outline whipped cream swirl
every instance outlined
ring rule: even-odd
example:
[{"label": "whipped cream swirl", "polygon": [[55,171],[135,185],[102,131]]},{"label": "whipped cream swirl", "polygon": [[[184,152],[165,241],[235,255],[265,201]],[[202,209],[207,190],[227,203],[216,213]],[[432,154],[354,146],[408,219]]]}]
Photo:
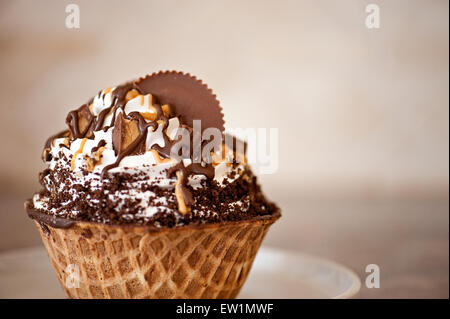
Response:
[{"label": "whipped cream swirl", "polygon": [[[67,134],[52,139],[46,151],[45,158],[50,172],[64,172],[64,174],[48,174],[43,177],[41,182],[49,194],[63,193],[68,207],[73,207],[69,204],[81,199],[79,187],[83,187],[91,192],[102,192],[115,202],[115,211],[124,213],[123,218],[150,218],[158,213],[170,212],[176,215],[185,213],[180,211],[180,197],[176,193],[179,176],[168,176],[168,171],[180,162],[170,158],[163,158],[154,148],[155,144],[164,149],[168,140],[173,142],[181,125],[179,117],[168,117],[168,123],[157,121],[157,129],[148,126],[144,146],[145,150],[139,154],[128,155],[118,160],[119,155],[113,141],[114,130],[119,114],[128,117],[137,112],[148,122],[155,121],[156,115],[152,94],[141,95],[135,90],[127,91],[125,107],[113,111],[112,106],[114,99],[113,94],[116,88],[110,88],[99,92],[87,107],[95,119],[103,116],[102,125],[92,132],[90,138],[82,137],[72,138]],[[213,154],[214,180],[218,185],[228,184],[238,178],[244,170],[244,164],[231,165],[229,159],[234,157],[232,150],[223,145],[219,151]],[[59,209],[49,207],[49,195],[36,194],[33,199],[34,208],[50,211],[54,214],[68,213],[75,217],[81,212],[72,209],[69,213],[64,208],[64,201]],[[110,183],[112,177],[121,175],[133,176],[137,177],[126,181],[126,187],[116,190],[105,190],[105,183]],[[203,188],[202,183],[207,177],[194,174],[188,177],[187,184],[194,189]],[[161,195],[144,188],[149,185],[174,192],[174,196]],[[138,214],[126,215],[126,207],[131,201],[138,202],[139,210]],[[88,195],[81,198],[94,208],[99,200],[93,196]],[[238,206],[244,209],[247,204],[240,200],[229,204],[234,207]],[[187,168],[191,163],[191,159],[182,159],[183,165]],[[205,212],[195,212],[199,214],[212,213],[211,208],[205,207]],[[103,177],[102,172],[115,163],[115,167],[108,169],[108,174]],[[177,201],[178,210],[172,209]],[[84,123],[80,120],[80,126]]]}]

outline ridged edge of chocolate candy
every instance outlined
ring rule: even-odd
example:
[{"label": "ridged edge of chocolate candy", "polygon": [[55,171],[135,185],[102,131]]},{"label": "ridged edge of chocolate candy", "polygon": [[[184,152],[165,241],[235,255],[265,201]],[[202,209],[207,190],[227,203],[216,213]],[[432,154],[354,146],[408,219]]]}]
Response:
[{"label": "ridged edge of chocolate candy", "polygon": [[[222,108],[216,96],[210,88],[200,79],[188,73],[173,70],[171,71],[163,71],[155,72],[151,74],[134,81],[134,85],[139,89],[141,94],[151,94],[155,96],[161,104],[168,104],[175,109],[174,112],[176,116],[180,116],[184,123],[192,127],[192,120],[198,119],[202,121],[202,130],[209,127],[214,127],[218,129],[222,132],[225,130],[225,122]],[[202,101],[196,100],[194,94],[200,95],[206,100]],[[189,90],[183,91],[183,87],[190,86]],[[178,90],[175,90],[175,84],[178,84]]]}]

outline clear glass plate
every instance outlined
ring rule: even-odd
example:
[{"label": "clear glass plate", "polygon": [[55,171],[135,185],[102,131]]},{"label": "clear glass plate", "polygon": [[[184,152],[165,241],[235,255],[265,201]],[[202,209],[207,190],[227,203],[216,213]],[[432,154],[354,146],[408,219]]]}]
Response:
[{"label": "clear glass plate", "polygon": [[[357,275],[349,269],[339,264],[320,258],[273,248],[266,248],[262,247],[258,253],[249,276],[238,298],[349,298],[355,296],[360,288],[360,281]],[[37,247],[7,252],[0,254],[0,298],[66,298],[58,282],[44,247]]]}]

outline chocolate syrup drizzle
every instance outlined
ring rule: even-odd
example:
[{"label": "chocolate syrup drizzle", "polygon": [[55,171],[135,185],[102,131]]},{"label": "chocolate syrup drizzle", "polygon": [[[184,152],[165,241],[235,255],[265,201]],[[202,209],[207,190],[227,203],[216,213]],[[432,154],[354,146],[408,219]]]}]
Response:
[{"label": "chocolate syrup drizzle", "polygon": [[[89,106],[88,104],[84,104],[76,110],[70,111],[66,118],[66,124],[68,125],[69,129],[70,132],[73,139],[84,138],[87,134],[91,128],[92,125],[94,121],[94,116],[90,113]],[[89,114],[88,119],[88,123],[86,127],[85,127],[83,131],[80,131],[79,124],[79,117],[81,112],[83,112]]]},{"label": "chocolate syrup drizzle", "polygon": [[68,219],[49,214],[44,214],[37,209],[35,209],[33,204],[31,200],[28,200],[25,204],[25,209],[29,217],[39,222],[43,231],[48,235],[50,234],[50,229],[46,226],[48,225],[55,228],[68,228],[77,222],[73,220]]},{"label": "chocolate syrup drizzle", "polygon": [[[66,120],[69,129],[51,137],[47,140],[45,148],[49,148],[54,138],[70,133],[72,139],[85,138],[89,132],[102,130],[106,131],[115,125],[118,110],[122,110],[121,114],[125,119],[137,122],[139,134],[137,138],[123,150],[116,150],[117,154],[117,158],[115,162],[107,166],[102,170],[101,177],[105,178],[109,170],[118,166],[123,158],[129,155],[136,153],[146,140],[149,128],[157,129],[160,122],[162,122],[164,145],[162,148],[157,144],[152,145],[152,149],[158,152],[159,155],[164,158],[170,158],[172,149],[175,144],[180,142],[181,136],[172,141],[165,133],[169,123],[169,119],[164,113],[161,106],[153,96],[155,102],[151,105],[156,109],[156,116],[155,120],[151,122],[147,122],[139,112],[133,112],[127,115],[124,111],[127,100],[127,93],[134,89],[140,94],[145,94],[135,82],[128,82],[115,88],[111,93],[111,97],[112,101],[110,107],[103,109],[96,118],[90,111],[89,106],[93,101],[92,98],[88,103],[68,113]],[[170,168],[167,173],[168,177],[173,177],[178,170],[181,176],[180,188],[187,206],[193,205],[193,199],[192,195],[186,186],[188,181],[188,177],[192,175],[203,175],[210,179],[214,178],[214,168],[211,163],[206,164],[192,163],[186,167],[181,160],[178,164]],[[190,159],[193,160],[192,143],[193,135],[192,128],[184,124],[178,116],[180,126],[188,130],[190,137],[190,145],[181,145],[182,148],[186,147],[190,147]],[[79,127],[80,121],[80,116],[87,116],[87,125],[81,132]],[[92,152],[98,151],[98,149],[107,143],[102,139],[97,146],[92,149]],[[111,122],[108,126],[104,126],[105,118],[112,113],[112,117]],[[104,94],[100,91],[97,96],[104,98]]]},{"label": "chocolate syrup drizzle", "polygon": [[175,172],[180,172],[181,176],[180,189],[184,198],[185,204],[189,206],[193,204],[193,198],[191,192],[186,187],[188,180],[189,175],[203,175],[210,179],[214,178],[215,171],[213,166],[211,164],[203,166],[199,163],[192,163],[186,167],[182,161],[168,169],[168,177],[172,177],[177,173]]},{"label": "chocolate syrup drizzle", "polygon": [[98,145],[92,148],[91,152],[93,153],[97,152],[100,148],[106,145],[106,141],[103,139],[99,141]]},{"label": "chocolate syrup drizzle", "polygon": [[51,155],[49,152],[51,148],[54,139],[55,139],[63,137],[68,136],[69,132],[69,130],[65,130],[58,132],[58,133],[51,136],[47,139],[44,145],[44,147],[42,155],[42,159],[45,163],[46,162],[51,160]]},{"label": "chocolate syrup drizzle", "polygon": [[[151,122],[147,123],[140,113],[136,112],[133,112],[129,114],[130,119],[134,119],[138,121],[139,135],[134,141],[123,150],[118,150],[117,160],[112,164],[105,166],[100,177],[104,178],[105,174],[111,169],[117,167],[123,158],[133,153],[146,139],[148,131],[148,128],[152,127],[154,129],[158,127],[158,124],[155,122]],[[123,113],[120,114],[123,116]]]}]

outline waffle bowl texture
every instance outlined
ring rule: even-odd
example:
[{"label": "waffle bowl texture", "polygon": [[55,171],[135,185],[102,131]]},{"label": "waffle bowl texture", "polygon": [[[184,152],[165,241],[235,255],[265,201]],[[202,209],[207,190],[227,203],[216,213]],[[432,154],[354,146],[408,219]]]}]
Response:
[{"label": "waffle bowl texture", "polygon": [[[236,298],[250,271],[254,258],[269,227],[280,217],[279,213],[241,221],[185,226],[170,228],[151,228],[143,226],[117,226],[87,222],[78,222],[68,228],[56,228],[36,223],[58,278],[67,296],[71,298],[178,298],[182,299],[201,298]],[[69,265],[75,265],[79,271],[77,286],[73,288],[66,284]]]}]

